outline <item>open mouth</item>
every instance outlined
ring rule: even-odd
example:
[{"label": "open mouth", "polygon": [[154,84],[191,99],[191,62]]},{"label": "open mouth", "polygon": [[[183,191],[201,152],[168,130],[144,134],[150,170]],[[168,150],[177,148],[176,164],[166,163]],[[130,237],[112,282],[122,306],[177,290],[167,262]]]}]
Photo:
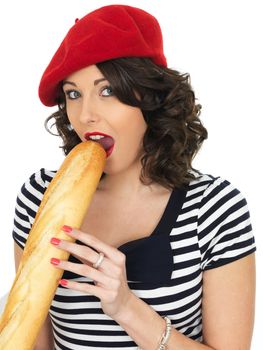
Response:
[{"label": "open mouth", "polygon": [[112,153],[114,146],[115,142],[113,138],[111,136],[98,132],[94,132],[90,133],[86,133],[84,136],[86,140],[88,140],[93,141],[98,143],[103,147],[106,152],[107,157]]}]

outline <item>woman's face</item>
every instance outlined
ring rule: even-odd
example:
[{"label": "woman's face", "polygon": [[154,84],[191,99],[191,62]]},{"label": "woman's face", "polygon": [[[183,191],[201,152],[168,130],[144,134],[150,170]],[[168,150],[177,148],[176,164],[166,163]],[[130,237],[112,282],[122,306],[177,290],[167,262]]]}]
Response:
[{"label": "woman's face", "polygon": [[113,151],[107,159],[104,171],[106,174],[124,171],[138,163],[142,154],[142,140],[147,127],[140,109],[136,107],[129,106],[121,102],[114,96],[109,81],[106,80],[96,65],[91,65],[70,75],[64,80],[63,89],[66,99],[66,106],[67,114],[71,124],[81,140],[85,141],[85,133],[90,132],[100,132],[111,136],[115,142]]}]

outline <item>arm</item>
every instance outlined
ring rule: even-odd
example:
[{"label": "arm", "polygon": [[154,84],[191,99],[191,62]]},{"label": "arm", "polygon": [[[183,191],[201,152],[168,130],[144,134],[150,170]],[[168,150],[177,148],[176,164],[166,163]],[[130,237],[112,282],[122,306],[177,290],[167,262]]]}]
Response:
[{"label": "arm", "polygon": [[203,308],[204,336],[204,343],[213,345],[218,350],[232,349],[233,350],[249,350],[253,331],[255,303],[255,254],[251,254],[246,257],[221,267],[206,271],[204,275]]},{"label": "arm", "polygon": [[[253,331],[255,295],[255,253],[229,264],[210,270],[204,272],[203,281],[203,344],[190,339],[174,329],[173,328],[168,343],[168,349],[193,350],[249,350]],[[147,350],[157,349],[158,343],[165,327],[165,322],[154,310],[141,300],[135,296],[130,299],[129,305],[123,310],[116,320],[126,331],[142,349]]]},{"label": "arm", "polygon": [[[41,330],[36,343],[35,346],[34,350],[41,350],[54,349],[54,344],[53,335],[50,317],[49,318],[49,314]],[[14,244],[14,251],[15,261],[16,271],[17,271],[23,252],[23,251],[15,242]]]}]

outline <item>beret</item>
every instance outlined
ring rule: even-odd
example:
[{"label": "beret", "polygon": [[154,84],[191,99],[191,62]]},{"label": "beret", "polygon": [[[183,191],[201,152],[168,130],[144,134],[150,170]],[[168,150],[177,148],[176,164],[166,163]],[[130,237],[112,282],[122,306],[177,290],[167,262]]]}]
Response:
[{"label": "beret", "polygon": [[44,72],[41,78],[38,91],[41,102],[47,106],[52,106],[56,105],[60,82],[74,72],[87,66],[108,60],[123,57],[149,57],[155,64],[163,66],[168,66],[163,51],[163,40],[160,26],[156,18],[142,9],[126,5],[108,5],[97,9],[89,13],[80,19],[76,19],[75,23],[69,30],[51,60]]}]

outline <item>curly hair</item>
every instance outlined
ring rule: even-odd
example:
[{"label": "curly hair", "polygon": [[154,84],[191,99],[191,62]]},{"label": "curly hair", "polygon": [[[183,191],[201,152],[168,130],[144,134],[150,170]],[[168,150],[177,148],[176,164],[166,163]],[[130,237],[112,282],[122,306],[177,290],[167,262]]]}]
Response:
[{"label": "curly hair", "polygon": [[[192,161],[208,134],[199,117],[202,105],[195,103],[195,95],[190,83],[190,77],[187,73],[181,74],[176,70],[156,65],[149,58],[119,58],[113,60],[105,61],[96,65],[103,75],[109,81],[115,96],[123,103],[140,108],[147,126],[143,139],[143,151],[141,160],[142,168],[139,180],[146,185],[156,182],[168,189],[183,188],[196,177],[193,172],[200,172],[192,167]],[[62,148],[66,156],[81,140],[72,128],[67,115],[65,98],[62,88],[57,98],[58,110],[46,119],[45,124],[46,129],[52,134],[61,137],[63,142]],[[53,117],[58,134],[53,134],[48,127],[48,123]],[[103,172],[101,179],[105,176]]]}]

